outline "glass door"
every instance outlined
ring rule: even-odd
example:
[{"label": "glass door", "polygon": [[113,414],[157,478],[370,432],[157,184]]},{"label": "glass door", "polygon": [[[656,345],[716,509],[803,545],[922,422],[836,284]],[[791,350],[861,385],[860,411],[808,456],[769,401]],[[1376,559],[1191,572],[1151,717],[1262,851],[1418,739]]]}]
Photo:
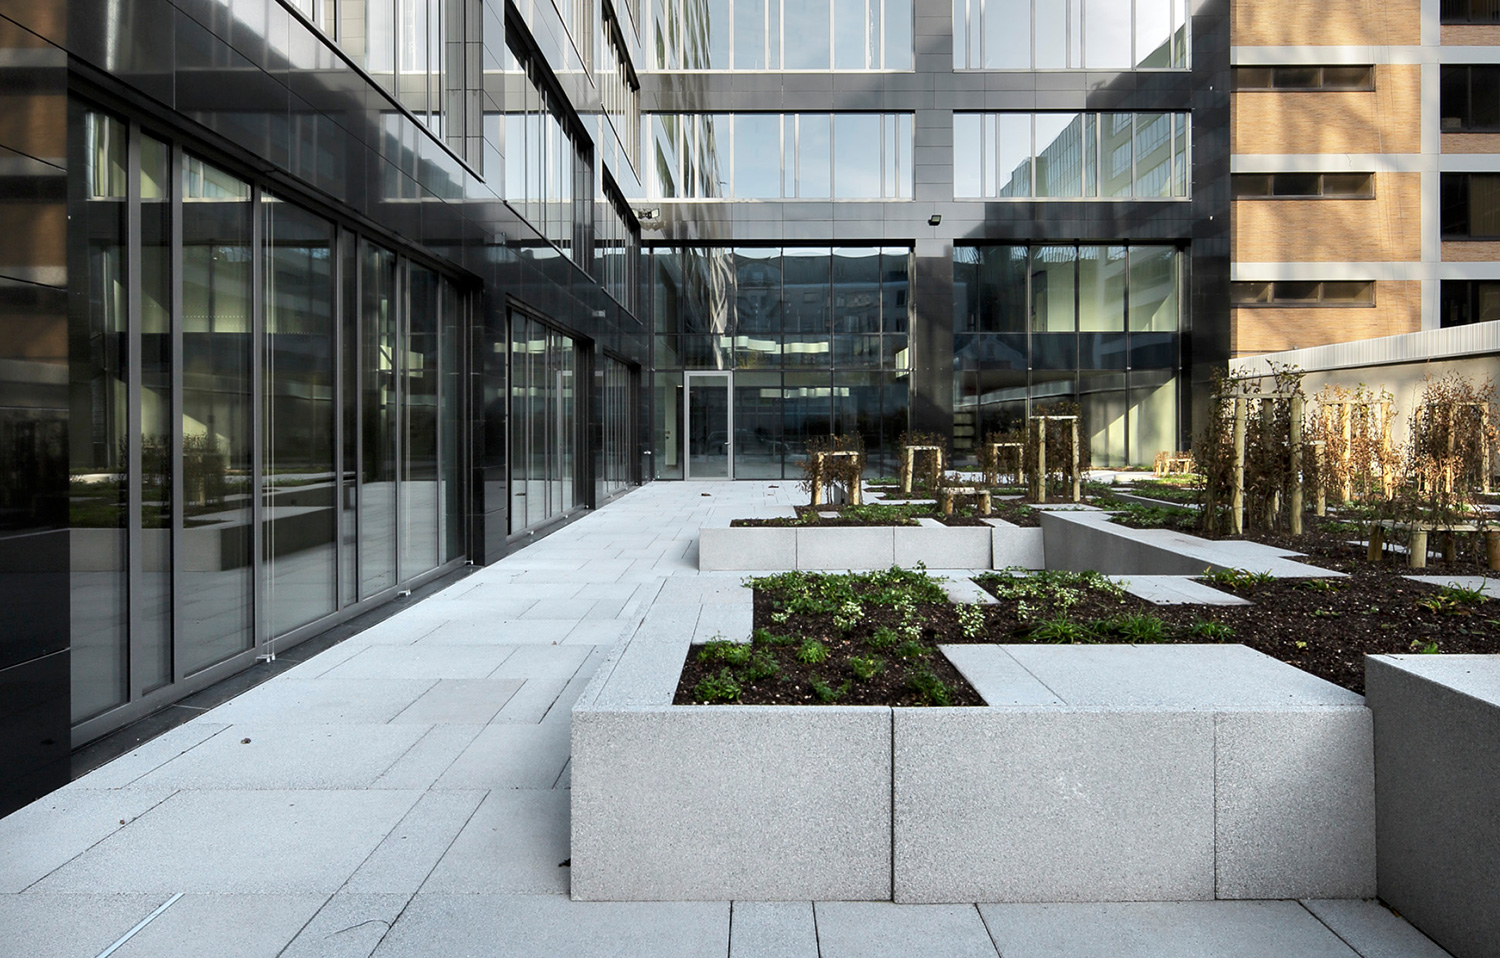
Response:
[{"label": "glass door", "polygon": [[732,374],[726,372],[700,373],[685,373],[686,382],[685,415],[687,441],[688,442],[686,479],[731,479],[733,455]]}]

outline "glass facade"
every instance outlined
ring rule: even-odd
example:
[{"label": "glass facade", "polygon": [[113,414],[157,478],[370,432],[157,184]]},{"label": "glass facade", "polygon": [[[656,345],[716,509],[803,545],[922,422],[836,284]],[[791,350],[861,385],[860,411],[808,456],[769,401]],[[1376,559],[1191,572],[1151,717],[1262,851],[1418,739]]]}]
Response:
[{"label": "glass facade", "polygon": [[646,118],[651,155],[644,177],[649,199],[695,199],[911,199],[914,181],[912,114],[845,113],[829,114],[744,113],[740,114],[652,114]]},{"label": "glass facade", "polygon": [[1189,68],[1191,17],[1187,0],[953,0],[954,67],[958,69],[1009,70],[1059,70],[1064,69],[1117,70],[1184,69]]},{"label": "glass facade", "polygon": [[954,450],[960,459],[977,453],[974,443],[992,432],[1009,430],[1056,401],[1075,401],[1083,405],[1095,464],[1103,466],[1150,463],[1159,450],[1176,448],[1183,292],[1183,254],[1177,247],[1159,245],[962,245],[954,251]]},{"label": "glass facade", "polygon": [[515,534],[534,529],[570,513],[582,503],[578,483],[579,371],[578,349],[573,339],[536,318],[517,312],[510,318],[510,464],[510,533]]},{"label": "glass facade", "polygon": [[70,318],[69,403],[81,428],[70,432],[71,593],[75,630],[73,722],[107,721],[110,712],[222,664],[273,649],[275,640],[464,556],[459,435],[462,297],[452,280],[223,168],[100,111],[83,110],[79,127],[82,162],[74,173],[71,208],[88,229],[75,255],[90,284]]},{"label": "glass facade", "polygon": [[648,67],[658,71],[908,71],[913,67],[913,6],[911,0],[708,0],[696,3],[691,0],[651,0]]},{"label": "glass facade", "polygon": [[732,475],[736,478],[781,478],[792,473],[809,437],[857,434],[864,436],[872,471],[895,467],[894,443],[906,429],[910,373],[909,332],[910,249],[895,247],[684,247],[656,250],[652,258],[652,309],[655,334],[655,461],[658,478],[683,478],[684,438],[693,424],[684,422],[684,371],[723,370],[734,374],[723,380],[733,406]]},{"label": "glass facade", "polygon": [[1189,196],[1189,115],[1184,113],[957,113],[954,117],[954,196],[962,198],[1008,199],[1184,199]]}]

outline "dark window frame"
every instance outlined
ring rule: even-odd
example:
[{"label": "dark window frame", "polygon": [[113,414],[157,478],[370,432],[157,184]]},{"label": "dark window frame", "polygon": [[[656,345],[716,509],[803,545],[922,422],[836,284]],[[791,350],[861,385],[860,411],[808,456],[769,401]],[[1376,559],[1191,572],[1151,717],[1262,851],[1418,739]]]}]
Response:
[{"label": "dark window frame", "polygon": [[[1440,68],[1440,129],[1442,133],[1500,133],[1500,65],[1478,64],[1443,64]],[[1488,85],[1494,96],[1484,113],[1489,114],[1489,122],[1476,122],[1475,79],[1479,70],[1487,73]],[[1450,118],[1454,121],[1450,126]]]},{"label": "dark window frame", "polygon": [[[1284,65],[1264,66],[1242,65],[1233,67],[1233,91],[1238,92],[1370,92],[1376,89],[1376,71],[1373,64],[1327,64],[1323,65]],[[1329,82],[1326,71],[1333,70],[1345,71],[1357,69],[1365,71],[1365,78],[1357,83]],[[1289,82],[1291,73],[1310,70],[1317,71],[1316,82],[1311,84]],[[1266,82],[1250,82],[1253,72],[1266,71]],[[1277,83],[1278,75],[1286,82]]]},{"label": "dark window frame", "polygon": [[1476,17],[1473,0],[1443,0],[1440,7],[1440,24],[1500,24],[1500,5],[1491,0],[1480,0],[1482,5],[1489,7],[1488,12],[1481,11]]},{"label": "dark window frame", "polygon": [[[1500,173],[1478,172],[1441,173],[1440,188],[1440,239],[1445,242],[1486,241],[1491,242],[1500,240]],[[1495,201],[1495,209],[1480,217],[1475,216],[1473,183],[1476,178],[1488,181],[1493,187],[1488,193]],[[1495,224],[1492,232],[1474,232],[1475,219],[1487,219]]]},{"label": "dark window frame", "polygon": [[[1231,308],[1373,308],[1377,305],[1376,282],[1372,280],[1326,280],[1322,281],[1236,281],[1231,283]],[[1324,298],[1329,285],[1362,285],[1368,289],[1368,302],[1359,302]],[[1294,287],[1307,287],[1311,295],[1292,296],[1289,290]],[[1241,298],[1247,293],[1256,290],[1254,298]],[[1277,296],[1282,291],[1287,293],[1283,296]]]},{"label": "dark window frame", "polygon": [[[1376,199],[1376,177],[1374,172],[1321,172],[1304,174],[1284,173],[1237,173],[1231,175],[1232,199],[1237,200],[1370,200]],[[1328,177],[1349,177],[1362,176],[1367,178],[1368,192],[1350,193],[1328,193]],[[1295,176],[1316,177],[1316,192],[1295,192],[1287,185],[1277,182],[1283,178],[1288,181]],[[1257,179],[1264,179],[1267,192],[1241,192],[1257,185]]]}]

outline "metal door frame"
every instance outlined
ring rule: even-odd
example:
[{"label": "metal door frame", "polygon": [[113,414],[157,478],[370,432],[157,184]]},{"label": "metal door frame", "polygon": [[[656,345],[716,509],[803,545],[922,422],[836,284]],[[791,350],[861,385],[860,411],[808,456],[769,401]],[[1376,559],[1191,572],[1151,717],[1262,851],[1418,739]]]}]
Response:
[{"label": "metal door frame", "polygon": [[[684,480],[698,479],[702,481],[732,481],[734,477],[734,378],[732,370],[684,371],[683,408],[683,458]],[[694,378],[702,379],[711,377],[726,379],[725,385],[727,422],[726,429],[726,476],[694,477],[691,473],[691,394]]]}]

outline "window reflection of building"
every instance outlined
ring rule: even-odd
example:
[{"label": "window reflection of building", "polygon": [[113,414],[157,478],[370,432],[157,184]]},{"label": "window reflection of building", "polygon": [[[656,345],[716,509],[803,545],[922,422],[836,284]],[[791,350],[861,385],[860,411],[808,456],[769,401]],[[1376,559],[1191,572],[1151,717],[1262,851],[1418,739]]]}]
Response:
[{"label": "window reflection of building", "polygon": [[647,32],[648,68],[660,71],[734,70],[739,71],[906,71],[912,69],[914,12],[911,0],[652,0]]},{"label": "window reflection of building", "polygon": [[954,117],[954,196],[961,198],[1188,198],[1188,113],[957,113]]},{"label": "window reflection of building", "polygon": [[1186,69],[1189,65],[1191,13],[1187,0],[961,0],[953,0],[954,67],[958,69],[1015,70],[1044,70],[1067,69],[1118,70]]}]

